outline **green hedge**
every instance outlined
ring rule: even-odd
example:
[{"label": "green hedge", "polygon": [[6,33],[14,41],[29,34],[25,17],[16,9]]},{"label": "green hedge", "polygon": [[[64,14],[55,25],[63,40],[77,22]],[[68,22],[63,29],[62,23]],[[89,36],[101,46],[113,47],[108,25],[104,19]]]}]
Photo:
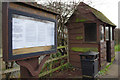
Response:
[{"label": "green hedge", "polygon": [[115,46],[115,52],[116,52],[120,51],[120,44],[119,44]]}]

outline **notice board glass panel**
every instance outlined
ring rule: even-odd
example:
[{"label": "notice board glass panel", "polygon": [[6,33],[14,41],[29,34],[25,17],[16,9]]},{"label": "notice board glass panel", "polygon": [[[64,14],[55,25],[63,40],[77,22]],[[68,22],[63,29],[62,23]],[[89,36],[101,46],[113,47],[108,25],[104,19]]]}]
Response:
[{"label": "notice board glass panel", "polygon": [[29,53],[43,51],[47,51],[52,49],[52,46],[54,46],[55,38],[54,39],[55,32],[54,34],[55,23],[53,22],[37,19],[29,17],[13,14],[12,21],[12,43],[13,55],[15,55]]}]

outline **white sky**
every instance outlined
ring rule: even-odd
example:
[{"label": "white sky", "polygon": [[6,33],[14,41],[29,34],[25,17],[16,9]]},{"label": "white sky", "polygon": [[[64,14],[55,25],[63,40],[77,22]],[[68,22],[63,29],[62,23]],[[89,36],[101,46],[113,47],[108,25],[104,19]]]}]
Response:
[{"label": "white sky", "polygon": [[[100,11],[109,19],[115,24],[118,26],[118,3],[120,0],[82,0],[86,3],[89,3],[90,1],[93,3],[89,6],[91,6]],[[62,0],[61,1],[65,2],[68,1],[66,2],[70,1],[74,1],[72,0]],[[37,0],[42,2],[44,1],[42,0]],[[80,0],[73,0],[77,2],[78,1]],[[46,1],[48,0],[43,0]],[[52,1],[53,1],[54,0],[52,0]]]}]

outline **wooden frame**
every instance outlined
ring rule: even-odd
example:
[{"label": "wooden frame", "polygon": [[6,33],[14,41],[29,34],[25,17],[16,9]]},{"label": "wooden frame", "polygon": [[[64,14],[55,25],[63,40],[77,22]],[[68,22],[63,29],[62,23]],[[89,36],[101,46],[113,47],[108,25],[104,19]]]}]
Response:
[{"label": "wooden frame", "polygon": [[[45,17],[38,15],[25,12],[18,10],[16,10],[9,8],[9,3],[3,3],[3,10],[2,15],[3,13],[2,19],[3,23],[2,21],[2,33],[3,49],[3,59],[6,61],[13,61],[25,59],[36,57],[39,57],[41,55],[53,53],[56,53],[57,49],[57,30],[56,32],[57,28],[57,21],[54,19]],[[53,22],[55,23],[54,34],[54,47],[52,48],[55,48],[51,50],[51,49],[46,51],[30,52],[26,53],[28,54],[24,53],[26,54],[13,55],[12,44],[12,16],[13,14],[22,15],[22,16],[31,17],[37,19],[44,20],[48,21]]]}]

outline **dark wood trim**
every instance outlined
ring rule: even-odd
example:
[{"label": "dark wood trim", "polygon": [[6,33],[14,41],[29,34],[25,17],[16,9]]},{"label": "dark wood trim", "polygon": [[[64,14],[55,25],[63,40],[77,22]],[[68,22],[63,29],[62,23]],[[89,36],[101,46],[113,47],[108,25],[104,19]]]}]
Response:
[{"label": "dark wood trim", "polygon": [[106,41],[106,36],[105,25],[103,26],[104,28],[104,41]]},{"label": "dark wood trim", "polygon": [[[8,60],[8,55],[9,51],[8,46],[8,11],[9,3],[5,2],[3,2],[2,5],[2,41],[3,55],[3,60],[6,60],[4,61]],[[3,14],[4,14],[4,15],[3,16]]]},{"label": "dark wood trim", "polygon": [[97,27],[97,42],[101,41],[100,40],[100,36],[99,38],[100,33],[100,29],[99,25],[100,27],[99,23],[96,23]]},{"label": "dark wood trim", "polygon": [[112,36],[113,40],[112,38],[113,41],[115,37],[114,33],[114,29],[116,28],[112,27]]},{"label": "dark wood trim", "polygon": [[46,7],[36,3],[35,1],[32,5],[32,2],[18,2],[20,3],[16,2],[14,3],[19,4],[28,5],[30,8],[30,6],[37,9],[42,10],[49,13],[56,15],[60,15],[60,13],[58,13],[58,12],[51,9],[49,9]]},{"label": "dark wood trim", "polygon": [[101,51],[100,47],[100,41],[98,45],[99,45],[98,47],[99,57],[98,62],[99,60],[99,72],[101,68],[101,56],[100,49]]},{"label": "dark wood trim", "polygon": [[107,55],[107,61],[110,62],[111,62],[111,35],[110,30],[111,32],[110,27],[109,25],[109,40],[107,44],[107,48],[108,46],[107,50],[108,48],[107,53],[108,57]]}]

